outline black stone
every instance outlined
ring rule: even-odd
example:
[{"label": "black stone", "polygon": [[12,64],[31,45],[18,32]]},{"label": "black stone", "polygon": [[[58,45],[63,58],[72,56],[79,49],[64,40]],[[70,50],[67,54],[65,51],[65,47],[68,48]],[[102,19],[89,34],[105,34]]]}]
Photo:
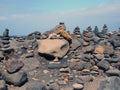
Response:
[{"label": "black stone", "polygon": [[105,61],[106,60],[101,60],[103,61],[98,62],[97,66],[101,69],[105,70],[105,71],[109,69],[110,67],[110,66],[109,62]]},{"label": "black stone", "polygon": [[117,69],[113,69],[115,70],[109,70],[105,72],[107,75],[108,76],[119,76],[120,78],[120,71]]},{"label": "black stone", "polygon": [[14,73],[20,70],[24,65],[25,64],[21,61],[15,60],[10,60],[12,61],[8,61],[7,65],[6,63],[7,70],[10,74],[13,73]]},{"label": "black stone", "polygon": [[5,80],[7,84],[12,84],[16,86],[21,86],[25,84],[28,80],[27,75],[25,72],[21,71],[18,72],[13,74],[8,74],[10,73],[4,72],[4,74]]}]

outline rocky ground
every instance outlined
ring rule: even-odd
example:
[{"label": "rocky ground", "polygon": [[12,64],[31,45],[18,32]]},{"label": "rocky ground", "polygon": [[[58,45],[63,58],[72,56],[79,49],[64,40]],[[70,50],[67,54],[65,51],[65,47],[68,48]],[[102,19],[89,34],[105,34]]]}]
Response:
[{"label": "rocky ground", "polygon": [[61,23],[52,29],[41,34],[40,32],[36,31],[28,35],[27,38],[19,37],[9,37],[9,31],[7,28],[4,33],[2,37],[0,37],[0,90],[120,90],[120,31],[108,32],[108,26],[104,25],[102,30],[98,31],[97,25],[93,31],[91,27],[89,27],[81,33],[79,27],[75,28],[73,33],[71,35],[68,31],[67,32],[64,23]]}]

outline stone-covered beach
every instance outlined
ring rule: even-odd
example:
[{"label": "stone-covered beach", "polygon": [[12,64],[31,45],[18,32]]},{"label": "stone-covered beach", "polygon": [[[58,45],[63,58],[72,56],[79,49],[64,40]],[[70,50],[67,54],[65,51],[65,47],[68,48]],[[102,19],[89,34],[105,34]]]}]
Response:
[{"label": "stone-covered beach", "polygon": [[85,30],[81,31],[79,27],[75,27],[75,28],[71,34],[66,28],[65,23],[61,22],[53,28],[48,31],[41,33],[40,31],[36,31],[31,33],[25,37],[19,36],[12,37],[10,36],[9,35],[10,30],[6,29],[3,33],[0,38],[0,90],[120,90],[120,29],[116,31],[109,31],[109,30],[106,24],[104,25],[103,26],[102,30],[98,30],[98,27],[96,26],[92,30],[91,26],[87,27]]}]

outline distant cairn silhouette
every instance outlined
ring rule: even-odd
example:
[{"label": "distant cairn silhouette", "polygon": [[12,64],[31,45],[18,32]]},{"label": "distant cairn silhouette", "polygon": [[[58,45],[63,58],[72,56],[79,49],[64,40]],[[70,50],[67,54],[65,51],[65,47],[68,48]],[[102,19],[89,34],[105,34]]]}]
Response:
[{"label": "distant cairn silhouette", "polygon": [[4,32],[3,33],[3,37],[9,37],[9,29],[6,28]]}]

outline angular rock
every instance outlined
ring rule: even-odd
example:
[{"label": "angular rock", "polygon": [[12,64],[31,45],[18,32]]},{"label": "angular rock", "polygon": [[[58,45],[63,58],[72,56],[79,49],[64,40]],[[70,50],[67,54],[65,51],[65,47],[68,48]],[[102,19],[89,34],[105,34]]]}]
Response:
[{"label": "angular rock", "polygon": [[66,40],[54,39],[43,39],[45,40],[40,40],[36,41],[38,42],[38,52],[44,54],[51,55],[52,56],[61,58],[68,52],[69,48],[69,44]]},{"label": "angular rock", "polygon": [[6,64],[6,68],[9,73],[11,74],[16,72],[20,70],[24,65],[25,64],[21,61],[15,60],[9,60]]},{"label": "angular rock", "polygon": [[69,41],[73,40],[72,39],[71,35],[69,34],[70,33],[65,30],[66,29],[59,28],[58,29],[57,35],[58,34],[64,38]]},{"label": "angular rock", "polygon": [[24,72],[23,71],[19,71],[19,72],[12,74],[10,74],[6,72],[4,72],[5,80],[7,84],[12,84],[16,86],[22,86],[24,83],[28,81],[27,74]]}]

